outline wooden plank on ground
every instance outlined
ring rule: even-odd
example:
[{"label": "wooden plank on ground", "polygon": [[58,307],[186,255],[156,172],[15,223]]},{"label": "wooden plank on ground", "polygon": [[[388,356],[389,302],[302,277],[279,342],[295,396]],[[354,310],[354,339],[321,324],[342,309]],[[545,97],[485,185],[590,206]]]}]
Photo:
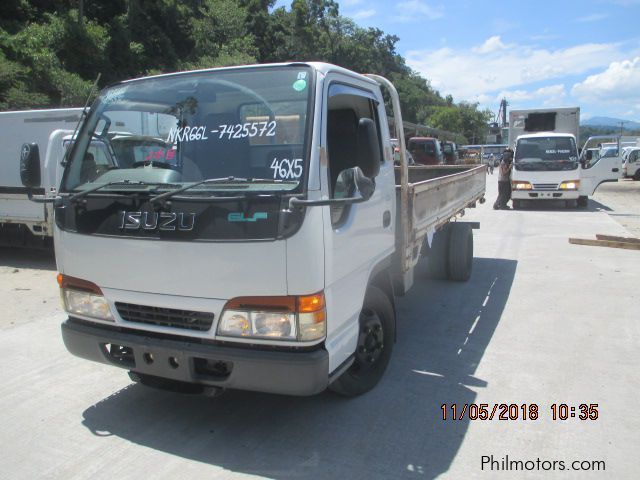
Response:
[{"label": "wooden plank on ground", "polygon": [[633,250],[640,250],[640,243],[627,242],[613,241],[609,240],[591,239],[569,238],[569,243],[579,245],[596,246],[614,248],[628,249]]},{"label": "wooden plank on ground", "polygon": [[640,238],[630,237],[625,237],[615,236],[609,235],[597,234],[596,237],[598,240],[602,240],[615,241],[629,243],[636,243],[640,244]]}]

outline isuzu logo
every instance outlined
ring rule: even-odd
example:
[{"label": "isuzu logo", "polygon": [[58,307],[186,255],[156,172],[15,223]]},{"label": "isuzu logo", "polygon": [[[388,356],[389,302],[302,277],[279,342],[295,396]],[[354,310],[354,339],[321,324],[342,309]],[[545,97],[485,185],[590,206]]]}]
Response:
[{"label": "isuzu logo", "polygon": [[155,230],[168,231],[193,231],[196,213],[152,212],[131,212],[121,211],[119,228],[123,230],[146,230],[151,231]]}]

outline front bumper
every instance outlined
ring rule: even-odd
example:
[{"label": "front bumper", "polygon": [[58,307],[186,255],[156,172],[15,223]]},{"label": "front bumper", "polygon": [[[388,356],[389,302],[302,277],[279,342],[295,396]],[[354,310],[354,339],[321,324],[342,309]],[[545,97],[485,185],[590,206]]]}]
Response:
[{"label": "front bumper", "polygon": [[574,200],[579,198],[579,191],[575,190],[512,190],[512,198],[518,200]]},{"label": "front bumper", "polygon": [[124,368],[137,373],[179,381],[220,387],[292,395],[311,395],[321,392],[327,387],[329,378],[329,353],[323,348],[311,351],[268,351],[208,344],[179,339],[165,338],[93,325],[70,318],[61,325],[65,348],[78,357]]}]

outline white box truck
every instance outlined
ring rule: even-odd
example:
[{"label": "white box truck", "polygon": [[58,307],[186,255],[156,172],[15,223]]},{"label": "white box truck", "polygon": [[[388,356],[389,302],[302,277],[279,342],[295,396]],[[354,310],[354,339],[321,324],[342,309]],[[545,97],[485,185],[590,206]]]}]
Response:
[{"label": "white box truck", "polygon": [[587,162],[580,158],[578,152],[580,107],[542,109],[512,110],[509,114],[509,137],[510,145],[514,150],[514,159],[512,173],[512,201],[514,209],[521,208],[525,201],[540,201],[555,200],[564,201],[567,207],[586,207],[588,200],[600,184],[609,181],[617,181],[621,174],[621,159],[603,158],[596,162]]},{"label": "white box truck", "polygon": [[37,194],[55,194],[60,181],[62,169],[59,164],[61,159],[60,150],[53,154],[49,150],[50,138],[53,132],[58,129],[73,130],[79,122],[82,109],[78,108],[19,111],[0,112],[0,177],[0,243],[15,245],[46,243],[46,239],[51,239],[53,234],[52,224],[53,212],[50,205],[40,204],[29,201],[26,188],[22,185],[18,165],[15,160],[20,153],[21,145],[27,142],[36,142],[41,149],[40,153],[42,174],[41,187],[33,192]]},{"label": "white box truck", "polygon": [[[359,74],[325,63],[292,63],[238,67],[169,74],[124,82],[103,90],[83,123],[66,165],[60,190],[52,200],[55,211],[54,233],[59,285],[68,318],[61,327],[67,350],[80,357],[127,369],[133,379],[149,385],[196,385],[213,394],[227,388],[310,396],[328,387],[347,396],[359,395],[374,387],[384,372],[395,344],[395,298],[412,286],[414,267],[424,253],[433,276],[464,282],[472,270],[474,222],[452,221],[467,208],[484,201],[486,166],[408,167],[398,96],[392,84],[380,76]],[[25,187],[38,188],[39,163],[36,150],[27,144],[19,161]],[[396,168],[381,86],[388,90],[393,106],[401,164]],[[115,160],[105,168],[97,168],[91,145],[101,141]],[[141,124],[129,133],[112,121],[123,112],[136,112]]]}]

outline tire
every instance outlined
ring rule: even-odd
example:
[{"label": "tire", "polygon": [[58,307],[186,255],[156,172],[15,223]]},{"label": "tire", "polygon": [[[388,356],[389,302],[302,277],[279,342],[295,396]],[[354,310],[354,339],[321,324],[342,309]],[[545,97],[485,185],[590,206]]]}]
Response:
[{"label": "tire", "polygon": [[577,206],[581,208],[586,208],[588,205],[588,197],[586,196],[579,196],[579,198],[577,200]]},{"label": "tire", "polygon": [[374,388],[384,374],[392,354],[395,337],[395,317],[393,307],[389,298],[382,290],[374,286],[370,286],[367,290],[359,319],[359,333],[354,362],[339,378],[329,385],[330,390],[342,396],[353,397],[364,394]]},{"label": "tire", "polygon": [[640,181],[640,168],[637,169],[633,177],[633,180],[638,181]]},{"label": "tire", "polygon": [[473,237],[472,230],[468,224],[462,223],[455,223],[451,225],[451,232],[449,244],[448,261],[448,279],[455,281],[467,281],[471,276],[473,260]]},{"label": "tire", "polygon": [[450,233],[451,231],[449,223],[434,234],[427,258],[427,269],[429,277],[440,280],[447,279],[448,277],[448,255],[450,240]]},{"label": "tire", "polygon": [[565,208],[570,209],[577,208],[577,200],[565,200]]},{"label": "tire", "polygon": [[523,205],[522,201],[520,200],[518,200],[512,199],[512,205],[514,210],[522,209]]}]

